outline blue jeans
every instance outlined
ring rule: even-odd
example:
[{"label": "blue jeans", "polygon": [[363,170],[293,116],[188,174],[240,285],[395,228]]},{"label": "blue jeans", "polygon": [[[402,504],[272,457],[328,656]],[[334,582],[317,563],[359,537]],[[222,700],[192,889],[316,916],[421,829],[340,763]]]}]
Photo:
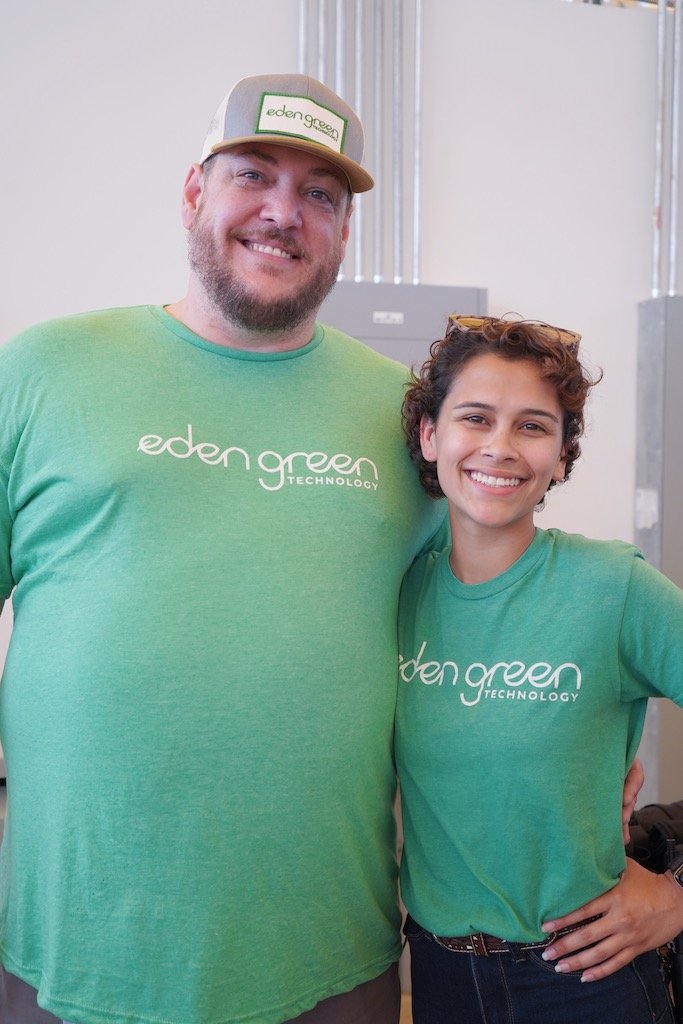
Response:
[{"label": "blue jeans", "polygon": [[451,951],[438,944],[430,934],[409,918],[405,930],[410,944],[414,1024],[674,1024],[673,1012],[656,953],[647,953],[609,977],[597,982],[581,983],[579,972],[567,975],[556,974],[552,965],[541,959],[542,948],[527,951],[519,961],[512,953],[496,953],[485,956]]}]

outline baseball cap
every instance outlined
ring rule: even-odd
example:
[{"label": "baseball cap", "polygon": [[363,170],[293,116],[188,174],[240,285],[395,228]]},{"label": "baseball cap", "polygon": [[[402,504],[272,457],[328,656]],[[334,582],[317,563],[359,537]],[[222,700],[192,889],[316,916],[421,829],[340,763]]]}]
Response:
[{"label": "baseball cap", "polygon": [[364,143],[362,123],[352,108],[334,92],[312,77],[299,74],[279,74],[247,77],[237,82],[218,108],[204,143],[200,163],[204,163],[213,154],[248,142],[259,141],[301,150],[319,155],[342,170],[346,176],[354,193],[370,190],[374,184],[372,177],[361,165]]}]

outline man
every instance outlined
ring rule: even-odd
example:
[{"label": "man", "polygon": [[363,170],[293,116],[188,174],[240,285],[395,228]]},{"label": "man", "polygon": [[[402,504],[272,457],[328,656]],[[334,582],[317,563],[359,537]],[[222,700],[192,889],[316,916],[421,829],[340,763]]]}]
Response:
[{"label": "man", "polygon": [[392,733],[396,664],[396,605],[402,573],[440,525],[442,514],[423,498],[399,433],[403,368],[315,321],[317,309],[336,278],[348,236],[352,194],[373,186],[362,161],[363,129],[350,107],[321,84],[298,74],[249,78],[237,84],[214,119],[202,156],[185,180],[181,215],[189,234],[190,281],[185,297],[169,306],[86,314],[34,328],[0,349],[0,599],[13,594],[15,622],[0,700],[1,726],[8,771],[9,809],[2,851],[0,947],[8,1009],[38,993],[37,1021],[275,1024],[289,1019],[394,1021],[398,1004],[395,964],[399,951],[394,859]]},{"label": "man", "polygon": [[201,155],[184,182],[182,216],[189,233],[190,280],[185,297],[171,305],[88,313],[33,328],[0,349],[0,601],[12,593],[15,621],[0,697],[0,724],[8,771],[9,810],[0,862],[0,1004],[3,1024],[239,1024],[395,1024],[398,1013],[392,738],[396,677],[396,607],[402,573],[441,527],[442,512],[422,493],[400,436],[403,368],[314,320],[320,303],[335,280],[348,237],[352,195],[373,186],[362,160],[363,130],[354,112],[328,88],[302,75],[277,75],[243,79],[220,106]]}]

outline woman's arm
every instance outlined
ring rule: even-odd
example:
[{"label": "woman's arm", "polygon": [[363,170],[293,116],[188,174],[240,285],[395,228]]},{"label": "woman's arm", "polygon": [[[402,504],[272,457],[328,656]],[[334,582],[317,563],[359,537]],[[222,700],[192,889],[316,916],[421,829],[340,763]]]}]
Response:
[{"label": "woman's arm", "polygon": [[683,888],[674,879],[670,871],[656,875],[628,857],[626,868],[620,880],[612,889],[568,915],[544,923],[544,929],[551,932],[577,923],[595,915],[602,915],[599,919],[552,943],[543,953],[544,960],[557,961],[555,969],[561,973],[583,970],[581,981],[595,981],[614,973],[641,953],[662,946],[683,931]]}]

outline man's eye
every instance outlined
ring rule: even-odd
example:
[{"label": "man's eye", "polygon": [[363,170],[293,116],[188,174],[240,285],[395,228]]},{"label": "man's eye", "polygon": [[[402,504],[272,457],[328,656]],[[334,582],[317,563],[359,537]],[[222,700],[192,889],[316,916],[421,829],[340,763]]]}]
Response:
[{"label": "man's eye", "polygon": [[309,194],[314,200],[328,203],[333,204],[333,200],[329,193],[321,189],[310,189]]}]

